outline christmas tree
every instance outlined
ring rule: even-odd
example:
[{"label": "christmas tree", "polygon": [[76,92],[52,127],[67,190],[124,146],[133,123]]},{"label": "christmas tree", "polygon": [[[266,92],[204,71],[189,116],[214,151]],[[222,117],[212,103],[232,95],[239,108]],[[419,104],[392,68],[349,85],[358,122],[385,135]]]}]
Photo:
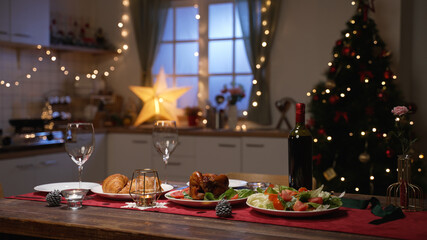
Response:
[{"label": "christmas tree", "polygon": [[[308,123],[313,136],[313,173],[318,185],[324,184],[327,190],[352,192],[385,195],[388,186],[397,181],[397,158],[399,147],[396,142],[390,140],[390,133],[395,127],[395,117],[391,112],[393,107],[401,105],[408,106],[410,110],[415,110],[413,106],[409,106],[404,102],[395,82],[396,76],[392,71],[390,67],[391,56],[379,34],[375,23],[367,14],[374,9],[367,1],[358,0],[356,14],[346,23],[347,27],[342,33],[342,37],[337,40],[332,52],[333,60],[328,64],[329,68],[326,74],[327,80],[318,84],[314,89],[307,94],[311,98],[309,109],[312,117]],[[419,172],[415,171],[412,178],[416,179]]]}]

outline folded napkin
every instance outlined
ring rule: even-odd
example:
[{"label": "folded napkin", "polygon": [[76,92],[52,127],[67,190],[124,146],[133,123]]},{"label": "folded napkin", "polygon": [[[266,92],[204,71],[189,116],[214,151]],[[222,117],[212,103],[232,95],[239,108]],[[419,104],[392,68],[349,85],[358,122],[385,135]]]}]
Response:
[{"label": "folded napkin", "polygon": [[381,206],[380,202],[377,198],[373,197],[371,199],[367,200],[359,200],[346,198],[342,198],[343,205],[344,207],[360,209],[366,209],[370,203],[371,205],[371,211],[375,216],[382,217],[379,219],[374,220],[368,223],[376,225],[399,219],[404,218],[405,216],[400,208],[393,205],[388,206],[383,209]]}]

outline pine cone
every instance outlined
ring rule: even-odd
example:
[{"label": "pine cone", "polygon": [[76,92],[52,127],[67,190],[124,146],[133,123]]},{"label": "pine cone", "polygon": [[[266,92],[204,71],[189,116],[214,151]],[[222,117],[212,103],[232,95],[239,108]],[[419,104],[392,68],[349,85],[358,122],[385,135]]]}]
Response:
[{"label": "pine cone", "polygon": [[216,215],[220,217],[230,217],[232,215],[232,211],[231,204],[226,199],[222,199],[217,205],[215,208],[216,212]]},{"label": "pine cone", "polygon": [[58,190],[54,190],[46,195],[46,202],[47,202],[49,207],[60,206],[62,197],[60,191]]}]

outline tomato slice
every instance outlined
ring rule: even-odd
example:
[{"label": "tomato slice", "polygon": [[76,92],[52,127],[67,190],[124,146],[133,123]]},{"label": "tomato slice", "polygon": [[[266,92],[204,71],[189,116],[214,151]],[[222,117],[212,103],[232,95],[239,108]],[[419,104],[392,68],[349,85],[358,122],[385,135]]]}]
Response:
[{"label": "tomato slice", "polygon": [[278,194],[268,194],[268,196],[269,200],[273,202],[275,199],[278,199]]},{"label": "tomato slice", "polygon": [[188,195],[189,191],[189,187],[186,188],[182,190],[182,191],[187,193]]},{"label": "tomato slice", "polygon": [[282,190],[281,195],[282,199],[285,201],[290,201],[292,200],[292,196],[285,190]]},{"label": "tomato slice", "polygon": [[277,197],[272,201],[273,203],[273,205],[276,210],[284,210],[284,207],[278,198]]},{"label": "tomato slice", "polygon": [[304,187],[302,187],[298,189],[298,192],[301,192],[308,191],[308,189]]},{"label": "tomato slice", "polygon": [[175,198],[180,199],[184,198],[184,196],[183,191],[185,190],[181,191],[179,191],[173,192],[169,195]]},{"label": "tomato slice", "polygon": [[323,204],[323,200],[322,197],[317,197],[313,198],[311,198],[307,201],[314,203],[321,204]]},{"label": "tomato slice", "polygon": [[285,189],[285,193],[286,191],[290,196],[294,196],[298,194],[298,192],[287,189]]},{"label": "tomato slice", "polygon": [[294,211],[306,211],[308,208],[308,204],[302,202],[298,200],[297,200],[294,205],[293,208]]},{"label": "tomato slice", "polygon": [[229,199],[231,200],[238,199],[239,198],[238,194],[236,194],[231,198]]}]

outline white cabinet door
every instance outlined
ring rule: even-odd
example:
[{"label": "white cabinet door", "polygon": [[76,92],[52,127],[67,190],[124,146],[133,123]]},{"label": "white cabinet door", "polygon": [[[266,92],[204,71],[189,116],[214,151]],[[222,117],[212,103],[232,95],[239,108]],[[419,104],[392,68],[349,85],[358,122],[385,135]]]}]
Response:
[{"label": "white cabinet door", "polygon": [[287,138],[270,138],[248,137],[242,137],[242,148],[243,146],[242,155],[243,159],[242,172],[255,173],[275,174],[282,175],[288,175],[288,145]]},{"label": "white cabinet door", "polygon": [[[35,165],[35,170],[36,177],[34,186],[43,184],[59,182],[78,182],[78,170],[77,165],[73,162],[65,151],[62,153],[48,154],[44,155],[40,155],[33,157],[33,161]],[[82,181],[86,181],[85,177],[85,173],[83,171],[82,177]]]},{"label": "white cabinet door", "polygon": [[99,182],[105,179],[107,175],[107,145],[106,134],[95,134],[95,147],[94,151],[92,155],[89,159],[83,166],[83,181],[95,182]]},{"label": "white cabinet door", "polygon": [[36,168],[36,164],[33,158],[29,157],[27,158],[12,159],[4,160],[0,160],[0,181],[2,185],[4,193],[4,196],[8,196],[26,193],[34,191],[33,188],[35,186],[36,178],[36,174],[35,170]]},{"label": "white cabinet door", "polygon": [[11,41],[13,42],[31,44],[40,44],[45,46],[49,45],[50,38],[49,31],[49,19],[50,13],[49,4],[49,0],[11,0],[10,3],[10,13],[11,21],[10,19],[11,29]]},{"label": "white cabinet door", "polygon": [[175,150],[171,155],[166,169],[163,162],[161,154],[156,151],[153,146],[152,155],[152,164],[153,168],[159,172],[159,176],[162,180],[167,179],[171,181],[188,181],[190,176],[195,169],[196,165],[196,151],[195,147],[196,143],[196,138],[189,136],[179,136],[179,142]]},{"label": "white cabinet door", "polygon": [[197,137],[196,148],[197,164],[195,170],[200,171],[203,173],[212,173],[219,174],[231,172],[241,172],[241,138],[237,137]]},{"label": "white cabinet door", "polygon": [[9,41],[10,39],[10,0],[0,0],[0,41]]},{"label": "white cabinet door", "polygon": [[145,134],[117,134],[113,133],[108,135],[107,146],[107,171],[108,175],[119,173],[131,177],[134,170],[136,169],[151,168],[151,152],[153,147],[152,144],[151,135]]}]

